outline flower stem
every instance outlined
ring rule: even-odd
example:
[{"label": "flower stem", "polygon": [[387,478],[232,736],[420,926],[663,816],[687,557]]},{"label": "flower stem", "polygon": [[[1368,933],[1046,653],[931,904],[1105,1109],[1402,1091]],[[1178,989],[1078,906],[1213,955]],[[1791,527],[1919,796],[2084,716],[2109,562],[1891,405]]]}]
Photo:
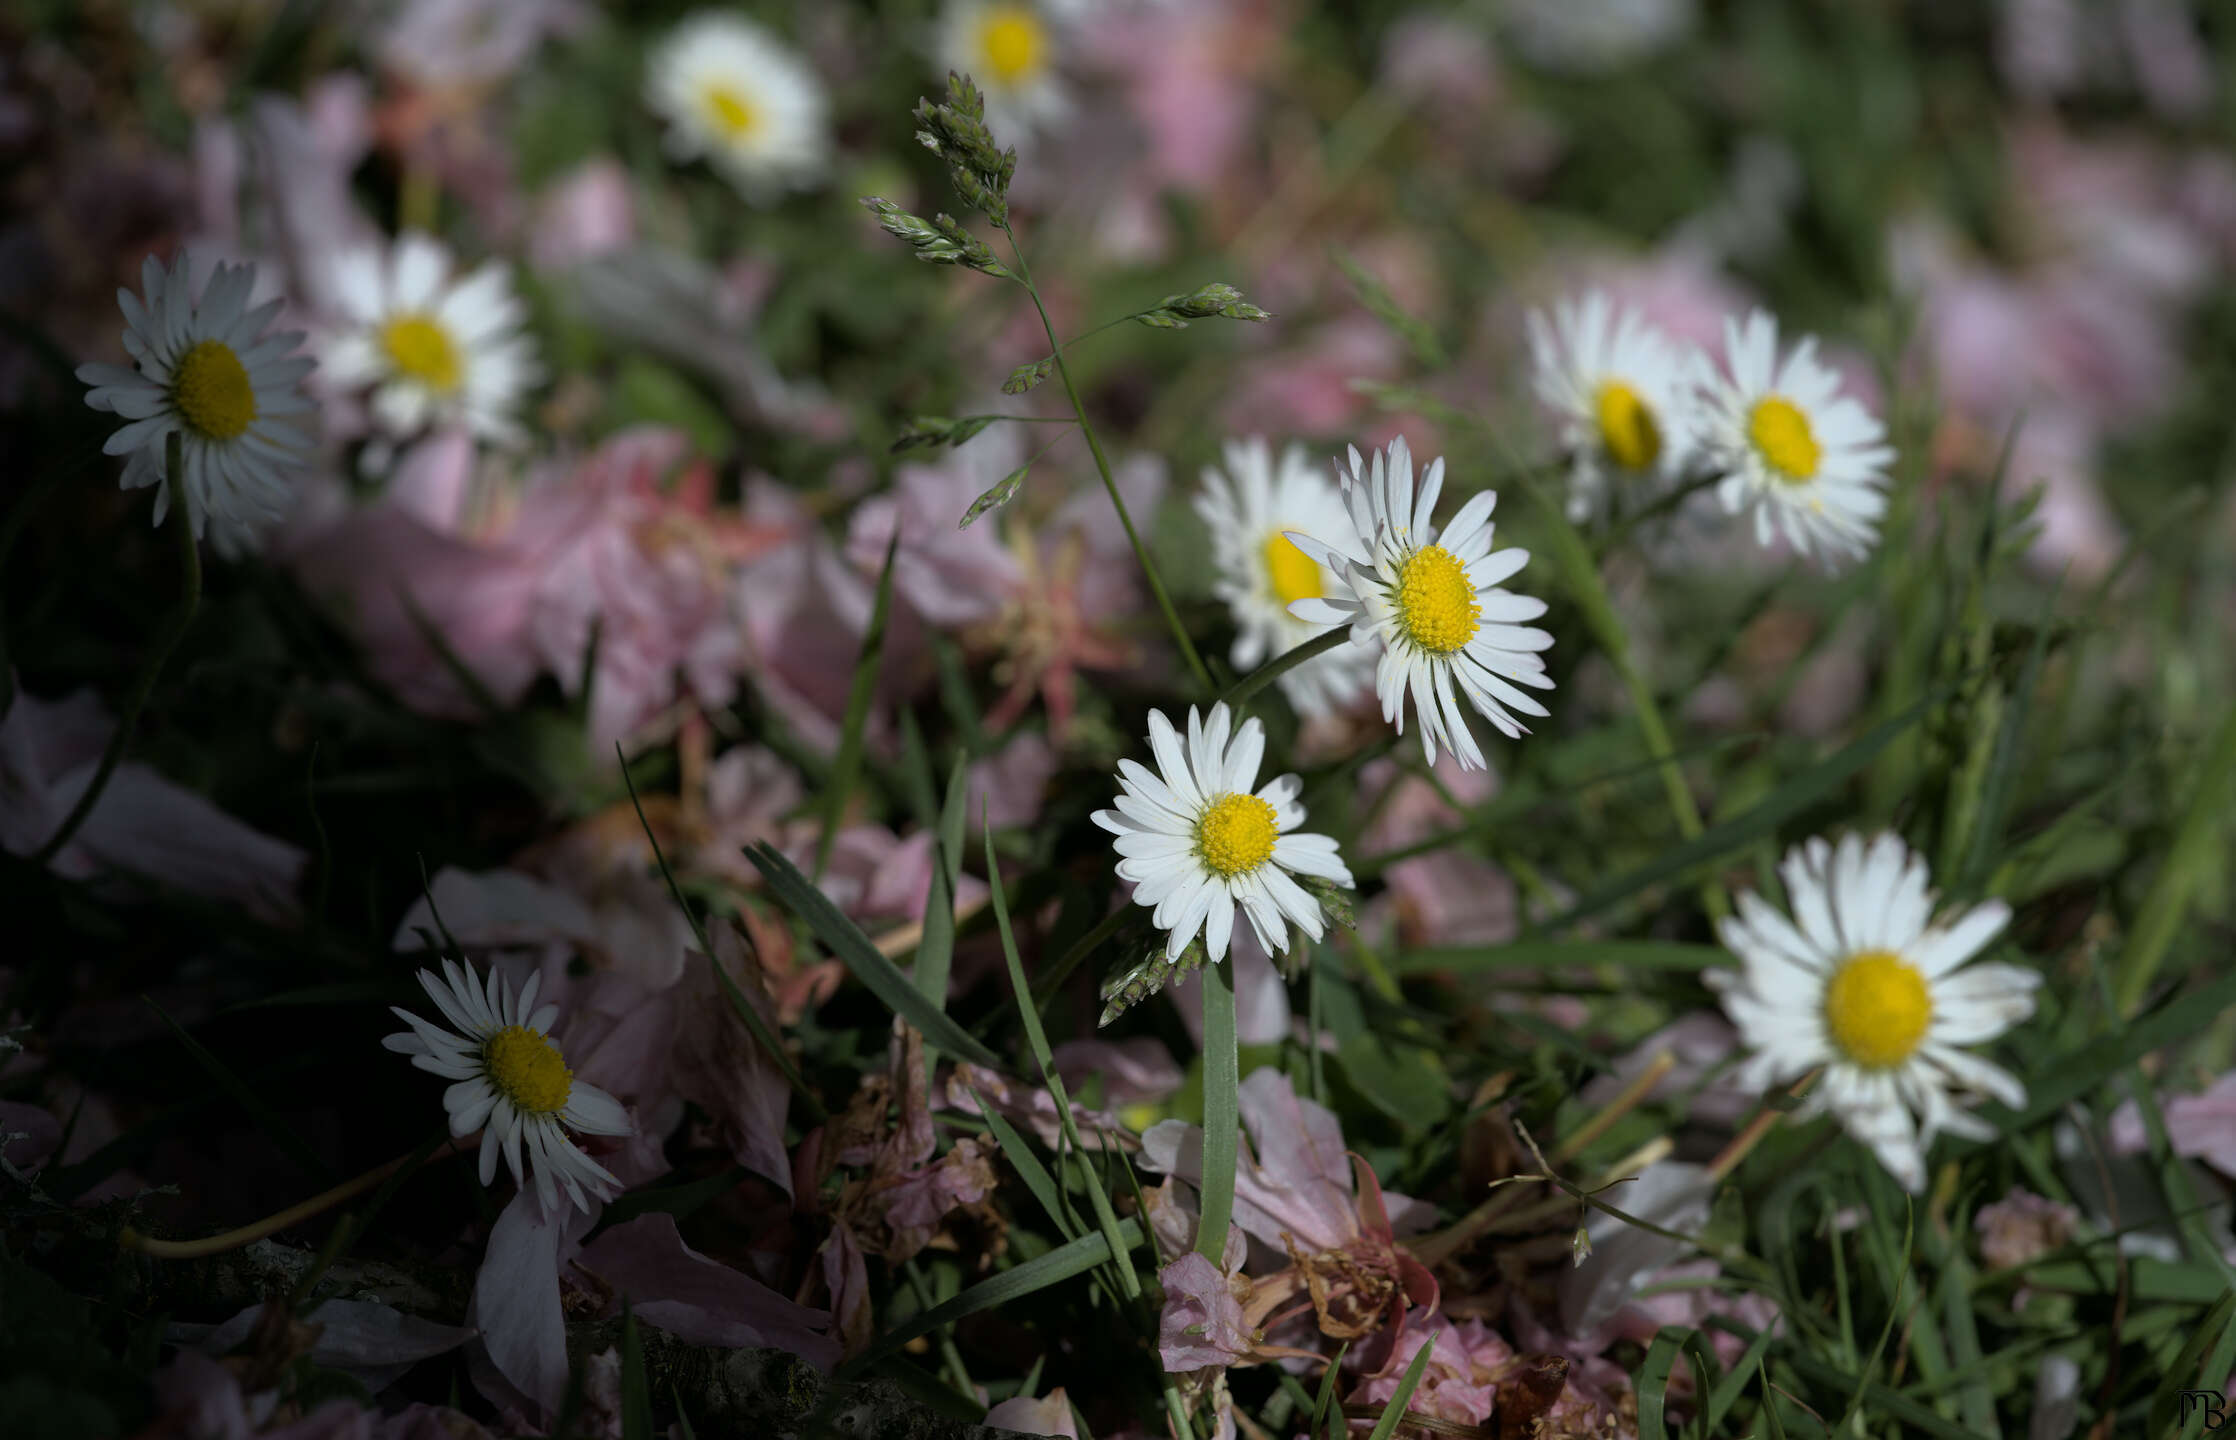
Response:
[{"label": "flower stem", "polygon": [[29,860],[34,867],[44,867],[77,833],[96,805],[124,754],[139,716],[170,655],[185,634],[198,608],[202,586],[200,559],[184,477],[182,435],[174,430],[168,437],[166,456],[168,494],[176,512],[172,524],[178,536],[182,577],[180,601],[167,620],[141,670],[93,776],[60,827]]},{"label": "flower stem", "polygon": [[455,1142],[423,1157],[419,1150],[397,1157],[299,1203],[237,1229],[196,1240],[181,1241],[156,1239],[127,1227],[119,1233],[121,1247],[160,1259],[191,1260],[239,1249],[286,1228],[307,1221],[375,1187],[404,1167],[454,1152]]},{"label": "flower stem", "polygon": [[1056,368],[1102,480],[1152,592],[1198,685],[1208,693],[1214,683],[1175,609],[1158,572],[1141,539],[1117,486],[1109,462],[1089,421],[1049,315],[1033,283],[1020,246],[1006,220],[999,225],[1010,243],[1018,277],[1035,305],[1050,344]]},{"label": "flower stem", "polygon": [[[1547,516],[1556,560],[1587,623],[1629,692],[1641,731],[1662,778],[1671,809],[1681,834],[1689,841],[1703,830],[1701,815],[1674,756],[1674,749],[1650,684],[1632,658],[1627,636],[1590,552],[1556,500],[1525,481],[1525,487]],[[1728,917],[1731,906],[1721,881],[1711,874],[1701,882],[1701,901],[1713,921]]]}]

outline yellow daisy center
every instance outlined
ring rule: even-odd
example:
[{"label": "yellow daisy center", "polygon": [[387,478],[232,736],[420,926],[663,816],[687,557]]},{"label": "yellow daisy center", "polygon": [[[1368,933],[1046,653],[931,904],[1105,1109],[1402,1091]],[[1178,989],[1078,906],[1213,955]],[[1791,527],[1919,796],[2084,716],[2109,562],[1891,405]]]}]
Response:
[{"label": "yellow daisy center", "polygon": [[1815,477],[1823,452],[1805,413],[1785,398],[1773,395],[1756,402],[1749,416],[1748,431],[1750,441],[1768,465],[1787,483],[1799,483]]},{"label": "yellow daisy center", "polygon": [[1463,648],[1480,629],[1481,605],[1458,560],[1442,546],[1430,545],[1414,553],[1402,566],[1396,598],[1399,626],[1416,647],[1437,654],[1449,654]]},{"label": "yellow daisy center", "polygon": [[256,395],[245,368],[234,349],[220,341],[208,338],[192,346],[182,357],[172,373],[172,399],[179,414],[195,431],[212,440],[231,440],[244,433],[257,416]]},{"label": "yellow daisy center", "polygon": [[1277,838],[1276,811],[1270,803],[1254,795],[1227,793],[1206,807],[1197,824],[1197,851],[1207,865],[1223,877],[1233,877],[1255,869],[1271,858]]},{"label": "yellow daisy center", "polygon": [[462,370],[460,352],[446,329],[425,313],[412,312],[401,315],[385,324],[379,334],[382,346],[397,371],[437,391],[448,391],[458,384]]},{"label": "yellow daisy center", "polygon": [[1005,86],[1014,86],[1042,68],[1047,36],[1039,18],[1025,5],[1007,4],[990,7],[981,17],[977,34],[979,50],[994,77]]},{"label": "yellow daisy center", "polygon": [[1932,1014],[1932,1001],[1925,978],[1916,967],[1892,952],[1872,950],[1853,955],[1835,972],[1825,993],[1824,1014],[1833,1043],[1853,1062],[1871,1069],[1897,1066],[1913,1054],[1925,1036]]},{"label": "yellow daisy center", "polygon": [[557,1046],[541,1034],[525,1026],[508,1026],[488,1038],[483,1047],[484,1069],[495,1088],[521,1112],[532,1115],[552,1115],[563,1109],[570,1095],[572,1076]]},{"label": "yellow daisy center", "polygon": [[725,83],[717,82],[707,86],[701,98],[710,125],[726,139],[735,141],[743,138],[758,128],[761,119],[759,110],[736,88]]},{"label": "yellow daisy center", "polygon": [[1291,542],[1282,532],[1276,531],[1265,540],[1262,549],[1262,558],[1274,593],[1284,606],[1302,599],[1323,597],[1320,566]]},{"label": "yellow daisy center", "polygon": [[1662,437],[1652,410],[1634,388],[1618,380],[1609,380],[1599,385],[1595,399],[1595,411],[1603,446],[1610,457],[1626,470],[1639,471],[1653,465],[1661,453]]}]

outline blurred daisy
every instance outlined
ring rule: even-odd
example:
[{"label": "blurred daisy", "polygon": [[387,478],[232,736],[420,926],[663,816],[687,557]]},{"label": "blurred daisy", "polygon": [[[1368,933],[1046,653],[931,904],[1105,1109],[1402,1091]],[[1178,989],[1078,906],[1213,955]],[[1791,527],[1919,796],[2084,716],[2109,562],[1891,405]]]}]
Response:
[{"label": "blurred daisy", "polygon": [[350,250],[335,260],[333,286],[345,323],[323,346],[323,381],[339,389],[370,388],[373,419],[389,435],[402,439],[432,424],[462,424],[478,437],[509,446],[526,438],[515,416],[524,391],[542,377],[523,326],[525,315],[504,263],[493,259],[463,278],[452,279],[453,258],[439,242],[422,234],[406,233],[384,253],[378,246]]},{"label": "blurred daisy", "polygon": [[1593,291],[1578,302],[1563,302],[1549,315],[1535,311],[1527,318],[1536,394],[1556,418],[1560,443],[1572,460],[1567,515],[1578,522],[1604,506],[1617,485],[1635,499],[1681,474],[1691,449],[1691,411],[1685,355],[1633,310],[1613,308],[1604,292]]},{"label": "blurred daisy", "polygon": [[1797,1113],[1831,1112],[1913,1194],[1924,1189],[1924,1154],[1940,1131],[1985,1141],[1995,1128],[1954,1107],[1955,1091],[1980,1092],[2016,1109],[2026,1104],[2024,1085],[2007,1071],[1961,1048],[1998,1037],[2033,1013],[2038,973],[2007,964],[1964,964],[2004,930],[2009,907],[1994,900],[1936,924],[1926,864],[1891,833],[1868,843],[1850,834],[1835,847],[1819,837],[1788,852],[1780,871],[1795,918],[1791,921],[1753,893],[1739,896],[1737,917],[1719,922],[1719,937],[1743,968],[1705,972],[1752,1054],[1737,1073],[1740,1085],[1758,1091],[1824,1066],[1823,1079]]},{"label": "blurred daisy", "polygon": [[1155,773],[1131,760],[1119,761],[1121,790],[1114,809],[1095,812],[1094,822],[1117,835],[1118,877],[1135,883],[1134,903],[1154,907],[1152,923],[1168,932],[1166,957],[1176,959],[1200,930],[1210,962],[1226,955],[1238,907],[1267,954],[1285,951],[1291,920],[1317,941],[1325,929],[1320,903],[1291,878],[1292,872],[1354,886],[1332,838],[1294,832],[1306,816],[1296,801],[1302,780],[1288,773],[1253,791],[1265,747],[1261,722],[1249,718],[1230,738],[1231,712],[1218,702],[1206,720],[1191,706],[1185,743],[1161,710],[1149,714],[1149,741],[1158,767]]},{"label": "blurred daisy", "polygon": [[[1302,446],[1291,443],[1276,462],[1264,438],[1226,442],[1226,471],[1206,466],[1194,509],[1209,530],[1220,575],[1213,590],[1227,605],[1238,630],[1229,658],[1243,672],[1331,629],[1291,616],[1287,607],[1298,600],[1321,598],[1340,587],[1335,573],[1297,548],[1284,532],[1341,534],[1349,522],[1337,487],[1311,465]],[[1277,681],[1300,715],[1309,718],[1346,707],[1367,689],[1373,652],[1348,643],[1282,674]]]},{"label": "blurred daisy", "polygon": [[1727,319],[1725,374],[1700,366],[1700,444],[1703,455],[1723,478],[1718,493],[1726,511],[1736,515],[1752,507],[1757,541],[1767,547],[1778,532],[1800,553],[1821,552],[1829,563],[1862,557],[1876,540],[1877,522],[1884,510],[1885,467],[1895,458],[1880,421],[1853,398],[1838,395],[1839,377],[1815,358],[1815,337],[1806,337],[1780,362],[1776,320],[1757,309],[1743,326]]},{"label": "blurred daisy", "polygon": [[938,23],[937,58],[942,68],[972,77],[985,99],[987,125],[998,146],[1026,142],[1030,133],[1062,121],[1070,112],[1070,99],[1057,72],[1059,23],[1049,7],[1026,0],[951,0]]},{"label": "blurred daisy", "polygon": [[574,1078],[547,1032],[558,1011],[555,1005],[533,1008],[541,975],[532,975],[516,996],[494,969],[480,984],[469,967],[445,959],[441,977],[422,969],[419,982],[457,1034],[392,1006],[411,1030],[384,1038],[384,1048],[412,1056],[413,1066],[456,1081],[443,1097],[452,1136],[462,1137],[481,1129],[480,1180],[492,1184],[500,1146],[516,1183],[533,1183],[547,1212],[556,1203],[555,1182],[577,1207],[588,1208],[589,1199],[608,1199],[620,1188],[614,1176],[574,1146],[568,1132],[627,1136],[633,1128],[621,1104],[602,1090]]},{"label": "blurred daisy", "polygon": [[1328,596],[1294,601],[1290,613],[1311,625],[1350,623],[1355,642],[1380,644],[1376,686],[1385,718],[1402,730],[1405,694],[1413,696],[1427,761],[1433,765],[1440,742],[1467,768],[1486,767],[1455,694],[1455,689],[1510,739],[1526,732],[1512,711],[1543,717],[1550,712],[1515,685],[1552,689],[1541,653],[1553,643],[1549,633],[1522,625],[1546,612],[1545,602],[1497,588],[1528,562],[1525,550],[1492,551],[1494,491],[1473,496],[1441,532],[1429,521],[1443,485],[1443,458],[1429,463],[1416,496],[1410,452],[1401,436],[1367,468],[1355,446],[1349,450],[1349,472],[1340,476],[1352,523],[1333,541],[1295,531],[1288,536],[1304,553],[1334,572],[1340,583]]},{"label": "blurred daisy", "polygon": [[822,179],[828,166],[828,99],[818,75],[792,50],[761,25],[726,13],[702,12],[685,20],[658,46],[648,61],[647,104],[668,122],[667,149],[680,162],[706,157],[754,204],[767,204],[784,190],[808,188]]},{"label": "blurred daisy", "polygon": [[294,419],[313,408],[299,384],[315,363],[294,353],[304,338],[301,332],[265,333],[284,302],[277,298],[250,309],[255,266],[217,264],[198,300],[191,292],[189,257],[182,251],[167,272],[151,255],[142,266],[144,298],[121,288],[117,294],[127,323],[122,341],[136,368],[96,362],[78,367],[77,378],[90,387],[86,404],[127,420],[102,447],[109,455],[129,455],[119,483],[125,488],[158,487],[153,519],[160,524],[173,501],[166,469],[168,436],[182,436],[183,483],[194,534],[230,556],[255,548],[266,528],[284,518],[292,495],[282,476],[296,467],[308,439]]}]

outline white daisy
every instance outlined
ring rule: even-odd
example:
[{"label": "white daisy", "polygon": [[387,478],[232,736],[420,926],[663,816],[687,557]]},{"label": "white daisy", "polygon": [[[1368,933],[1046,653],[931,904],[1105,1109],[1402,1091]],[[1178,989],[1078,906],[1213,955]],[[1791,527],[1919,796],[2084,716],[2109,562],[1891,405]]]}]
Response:
[{"label": "white daisy", "polygon": [[1550,316],[1534,311],[1527,319],[1536,394],[1556,418],[1560,443],[1572,460],[1567,515],[1578,522],[1610,502],[1612,489],[1623,489],[1626,501],[1638,499],[1680,476],[1691,453],[1693,421],[1687,355],[1634,311],[1614,308],[1604,293],[1593,290],[1579,302],[1560,302]]},{"label": "white daisy", "polygon": [[1191,706],[1185,743],[1161,710],[1149,716],[1149,741],[1158,767],[1155,773],[1131,760],[1119,761],[1121,791],[1113,809],[1095,812],[1093,821],[1116,835],[1117,875],[1135,883],[1134,903],[1153,907],[1153,923],[1168,932],[1166,955],[1175,960],[1201,930],[1210,962],[1218,962],[1227,953],[1238,906],[1267,954],[1285,951],[1290,920],[1316,941],[1325,931],[1320,903],[1291,878],[1291,872],[1323,878],[1350,889],[1355,884],[1331,837],[1294,832],[1306,816],[1297,803],[1301,778],[1288,773],[1253,791],[1265,745],[1260,721],[1248,718],[1230,738],[1231,714],[1225,703],[1216,703],[1206,720]]},{"label": "white daisy", "polygon": [[1531,64],[1562,73],[1601,74],[1650,58],[1679,41],[1695,22],[1694,0],[1509,0],[1504,15],[1516,47]]},{"label": "white daisy", "polygon": [[950,0],[939,22],[935,53],[942,69],[970,76],[984,97],[987,125],[997,145],[1020,145],[1028,141],[1032,132],[1058,124],[1071,112],[1071,101],[1057,69],[1062,25],[1049,6],[1028,0]]},{"label": "white daisy", "polygon": [[543,375],[523,327],[526,310],[513,292],[507,265],[494,259],[462,278],[452,279],[452,257],[436,239],[408,232],[384,253],[378,245],[352,249],[333,261],[333,288],[345,323],[322,343],[323,381],[338,390],[371,389],[371,413],[382,430],[401,439],[431,424],[462,424],[482,438],[511,446],[526,438],[515,415],[523,393]]},{"label": "white daisy", "polygon": [[1778,532],[1802,555],[1819,550],[1830,564],[1863,556],[1875,541],[1877,521],[1884,511],[1885,469],[1895,458],[1880,421],[1855,399],[1839,395],[1839,376],[1815,358],[1815,338],[1807,337],[1780,363],[1776,320],[1759,309],[1742,325],[1727,319],[1725,374],[1702,362],[1698,377],[1701,454],[1723,478],[1717,491],[1726,511],[1736,515],[1752,506],[1757,542],[1767,547]]},{"label": "white daisy", "polygon": [[1989,1041],[2032,1015],[2038,973],[2007,964],[1964,964],[2006,927],[2010,909],[1995,900],[1935,923],[1926,863],[1890,833],[1868,843],[1850,834],[1835,847],[1819,837],[1791,850],[1780,867],[1795,921],[1750,892],[1738,898],[1738,915],[1720,922],[1719,937],[1743,968],[1705,973],[1752,1053],[1737,1075],[1742,1086],[1761,1090],[1824,1066],[1823,1077],[1798,1113],[1831,1112],[1913,1194],[1924,1188],[1924,1154],[1940,1131],[1975,1139],[1993,1139],[1995,1129],[1952,1105],[1952,1091],[1981,1092],[2015,1108],[2025,1105],[2025,1087],[2007,1071],[1959,1047]]},{"label": "white daisy", "polygon": [[1427,466],[1416,497],[1410,451],[1400,436],[1366,468],[1356,447],[1349,448],[1349,472],[1338,471],[1350,514],[1349,534],[1331,539],[1289,532],[1297,547],[1332,570],[1341,583],[1330,596],[1294,602],[1291,614],[1311,624],[1350,623],[1355,642],[1380,644],[1376,686],[1385,718],[1402,730],[1405,695],[1411,690],[1426,757],[1433,766],[1440,742],[1469,769],[1486,765],[1453,691],[1457,689],[1509,739],[1526,732],[1510,711],[1543,717],[1550,712],[1515,685],[1551,689],[1541,652],[1553,643],[1549,633],[1522,625],[1546,612],[1545,602],[1497,588],[1528,562],[1525,549],[1492,550],[1494,491],[1475,494],[1441,532],[1430,522],[1445,472],[1441,456]]},{"label": "white daisy", "polygon": [[250,309],[255,266],[216,264],[198,301],[192,293],[190,258],[182,251],[167,272],[151,255],[142,266],[144,298],[120,288],[118,298],[127,323],[122,342],[137,368],[94,362],[79,367],[76,378],[89,385],[88,406],[117,414],[129,422],[109,437],[104,452],[129,456],[120,480],[123,488],[158,487],[153,519],[163,521],[173,501],[166,472],[167,437],[182,436],[183,483],[194,533],[230,556],[254,548],[267,528],[285,517],[293,494],[283,477],[298,466],[309,439],[295,419],[313,408],[299,384],[315,362],[294,353],[304,338],[301,332],[265,333],[284,302],[277,298]]},{"label": "white daisy", "polygon": [[481,1128],[480,1180],[492,1184],[500,1146],[516,1183],[533,1181],[547,1212],[556,1202],[554,1180],[578,1207],[611,1197],[620,1188],[615,1177],[573,1145],[568,1130],[597,1135],[628,1135],[633,1128],[621,1104],[606,1092],[574,1078],[548,1031],[559,1007],[533,1008],[541,975],[532,975],[516,996],[493,968],[482,985],[468,966],[445,959],[440,977],[424,969],[418,975],[423,988],[458,1034],[392,1006],[411,1030],[384,1038],[384,1048],[412,1056],[412,1065],[456,1081],[443,1097],[453,1137],[463,1137]]},{"label": "white daisy", "polygon": [[[1266,440],[1257,437],[1225,443],[1226,472],[1207,465],[1194,508],[1209,530],[1220,575],[1213,590],[1226,603],[1238,629],[1229,659],[1242,672],[1323,634],[1330,627],[1301,621],[1287,611],[1294,601],[1325,596],[1339,587],[1335,573],[1294,546],[1284,532],[1341,533],[1349,522],[1337,487],[1312,467],[1301,444],[1288,445],[1276,464]],[[1347,707],[1368,689],[1372,650],[1348,643],[1282,674],[1277,681],[1300,715],[1311,718]]]},{"label": "white daisy", "polygon": [[805,189],[823,180],[829,162],[828,101],[822,82],[810,66],[768,29],[735,15],[708,11],[689,16],[657,48],[648,60],[647,102],[668,123],[667,148],[681,162],[704,157],[724,173],[751,203],[768,204],[786,189]]}]

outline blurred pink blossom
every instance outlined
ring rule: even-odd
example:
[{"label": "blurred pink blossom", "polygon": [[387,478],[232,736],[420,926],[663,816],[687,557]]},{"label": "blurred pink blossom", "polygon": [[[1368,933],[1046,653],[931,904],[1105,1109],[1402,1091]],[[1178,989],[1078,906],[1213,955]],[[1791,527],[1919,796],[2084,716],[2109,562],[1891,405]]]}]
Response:
[{"label": "blurred pink blossom", "polygon": [[2003,1199],[1980,1208],[1974,1218],[1982,1259],[1991,1267],[2000,1269],[2023,1265],[2067,1243],[2075,1233],[2081,1216],[2075,1208],[2013,1185]]},{"label": "blurred pink blossom", "polygon": [[[2236,1070],[2221,1075],[2203,1093],[2174,1095],[2159,1102],[2169,1141],[2176,1155],[2200,1159],[2222,1174],[2236,1178]],[[2147,1132],[2137,1103],[2132,1099],[2123,1102],[2112,1114],[2109,1132],[2114,1153],[2135,1154],[2148,1148]]]},{"label": "blurred pink blossom", "polygon": [[529,242],[530,257],[538,268],[553,269],[627,250],[635,244],[637,236],[635,206],[626,169],[608,156],[585,161],[547,187],[539,199]]},{"label": "blurred pink blossom", "polygon": [[[47,865],[53,873],[75,880],[101,879],[104,894],[130,894],[129,877],[240,906],[267,924],[291,924],[300,913],[296,892],[308,858],[301,849],[258,832],[143,763],[128,760],[117,767],[81,827]],[[18,856],[34,853],[54,834],[90,784],[115,725],[93,690],[80,690],[62,701],[44,701],[19,690],[0,722],[0,848]]]},{"label": "blurred pink blossom", "polygon": [[1031,1435],[1056,1436],[1068,1440],[1078,1440],[1078,1434],[1065,1388],[1058,1385],[1040,1398],[1016,1397],[999,1403],[988,1410],[984,1423],[988,1428],[1012,1430]]},{"label": "blurred pink blossom", "polygon": [[1159,1355],[1165,1369],[1170,1373],[1233,1365],[1245,1360],[1254,1347],[1252,1334],[1228,1276],[1203,1255],[1192,1250],[1163,1266],[1157,1277],[1166,1294],[1160,1317]]}]

